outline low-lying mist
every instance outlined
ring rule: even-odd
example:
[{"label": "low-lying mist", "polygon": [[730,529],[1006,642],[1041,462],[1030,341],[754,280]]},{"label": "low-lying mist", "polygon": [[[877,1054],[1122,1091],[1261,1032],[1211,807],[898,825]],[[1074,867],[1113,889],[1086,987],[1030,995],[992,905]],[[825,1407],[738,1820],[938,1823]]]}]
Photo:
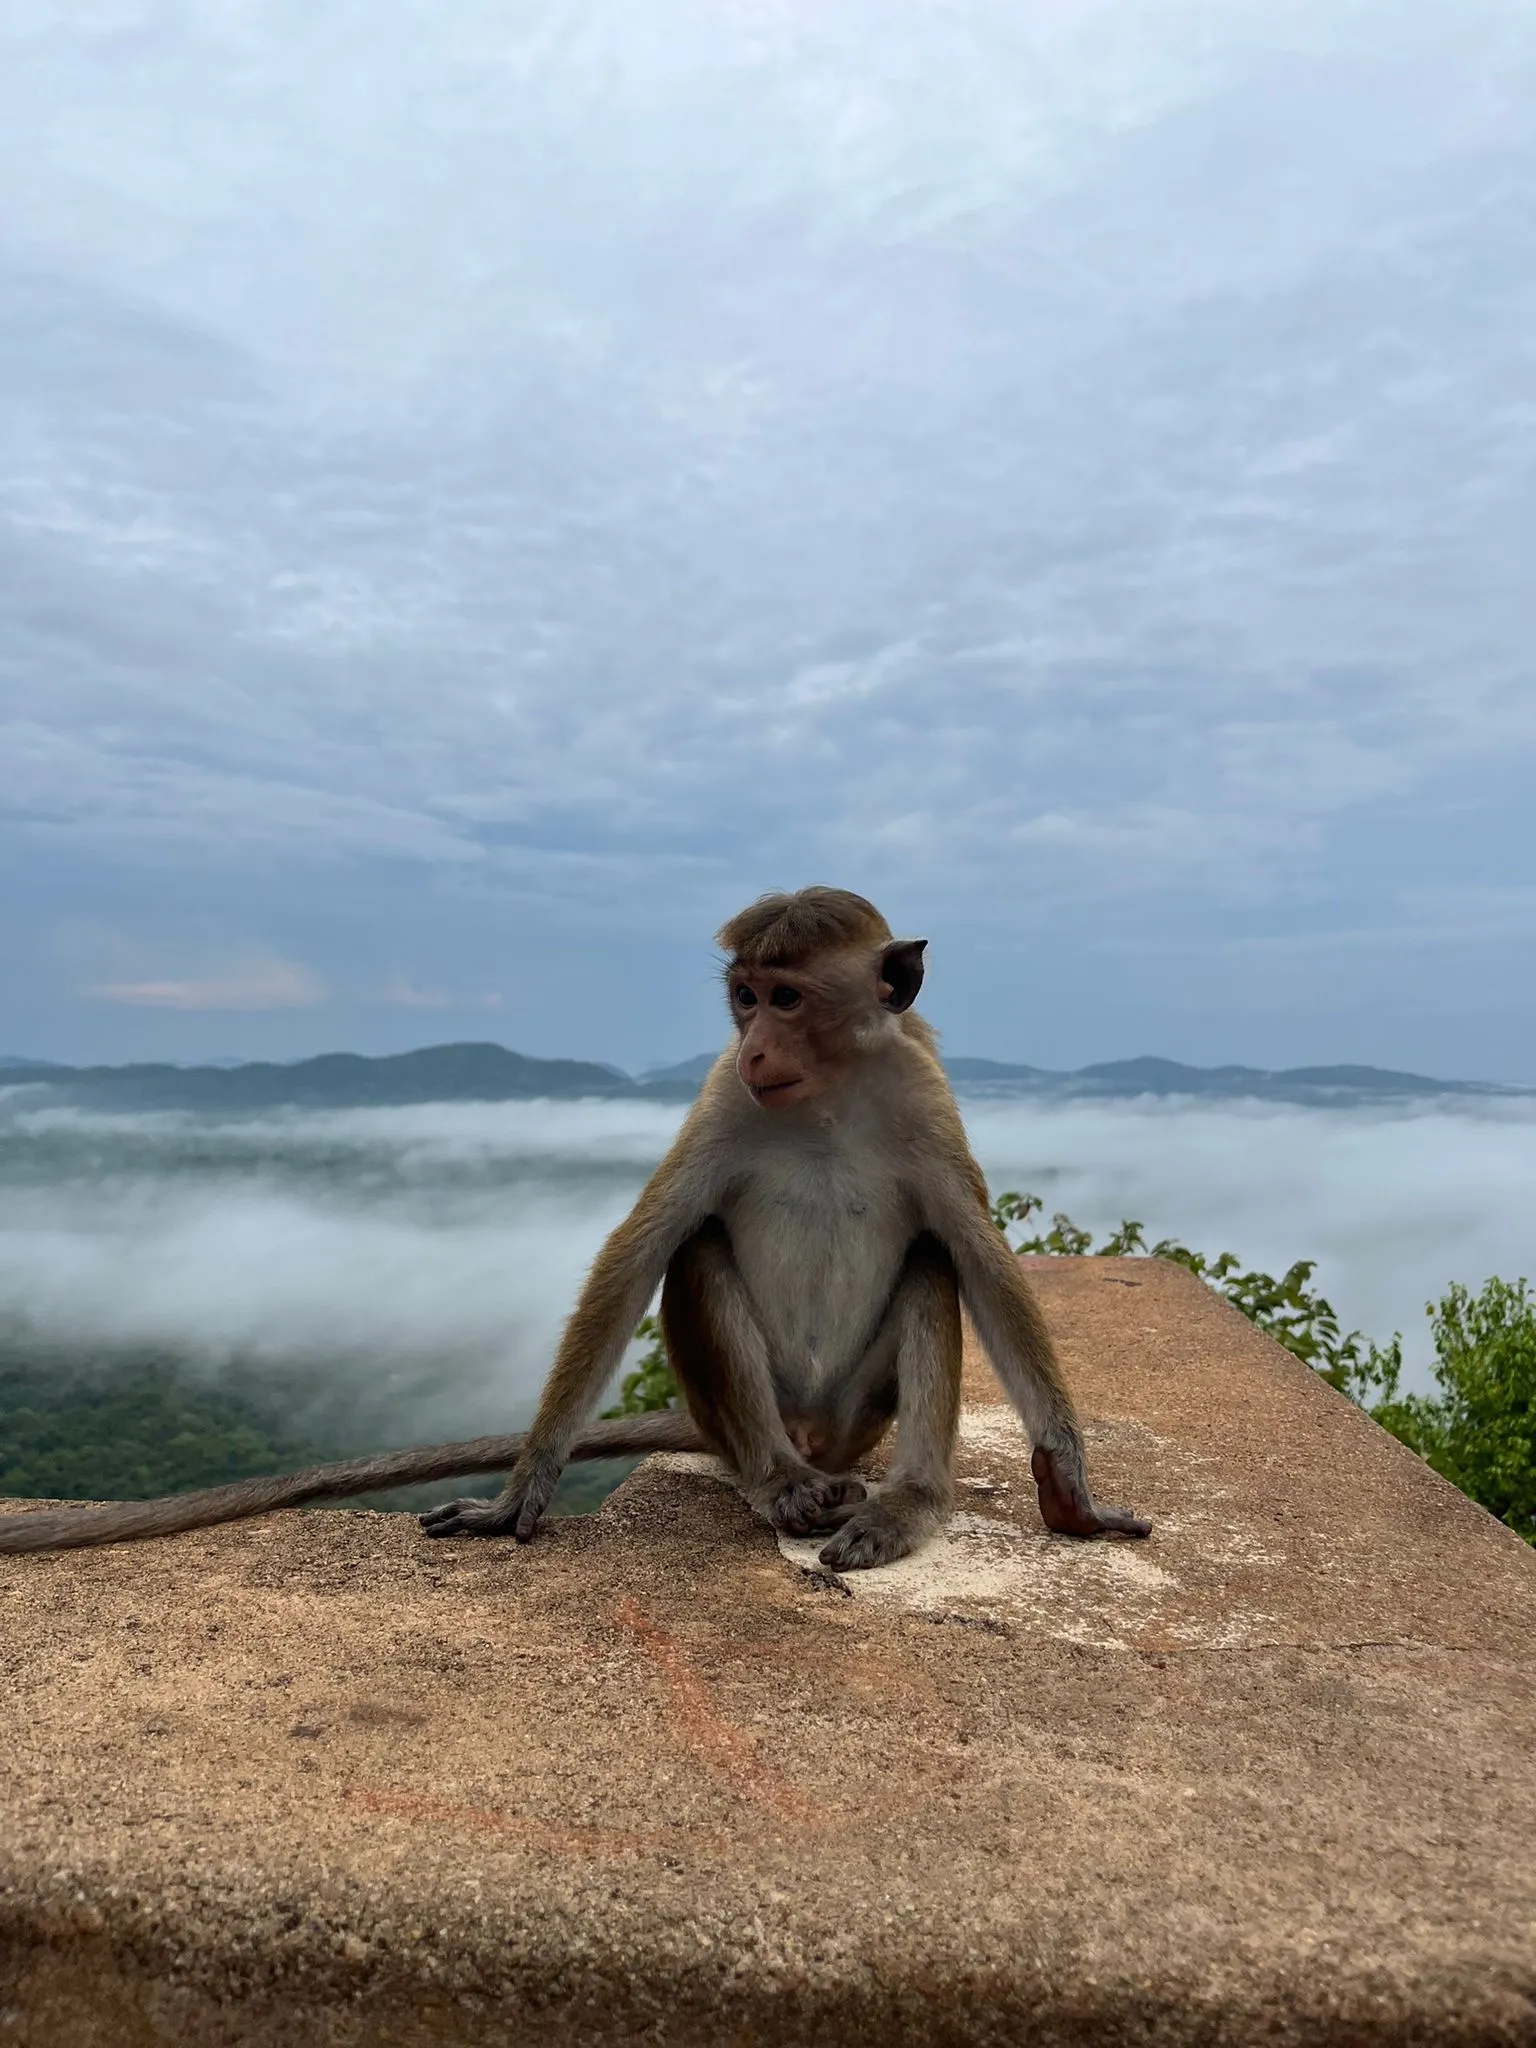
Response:
[{"label": "low-lying mist", "polygon": [[66,1110],[12,1111],[0,1136],[0,1328],[66,1367],[109,1364],[113,1355],[155,1353],[202,1377],[278,1388],[284,1420],[299,1434],[367,1443],[450,1437],[515,1426],[529,1412],[563,1320],[595,1246],[624,1213],[677,1123],[676,1111],[643,1105],[517,1103],[366,1110],[222,1122],[185,1115],[97,1116]]},{"label": "low-lying mist", "polygon": [[[0,1331],[66,1371],[149,1351],[191,1374],[265,1390],[297,1433],[353,1443],[400,1443],[513,1427],[528,1414],[584,1268],[677,1128],[679,1108],[631,1102],[456,1104],[217,1121],[184,1115],[106,1116],[37,1107],[33,1091],[0,1095]],[[1536,1107],[1520,1101],[1368,1111],[1149,1103],[969,1103],[966,1120],[994,1188],[1026,1188],[1100,1232],[1127,1216],[1206,1251],[1229,1249],[1274,1272],[1307,1255],[1345,1322],[1381,1339],[1404,1330],[1412,1384],[1427,1385],[1424,1303],[1452,1281],[1535,1272]]]},{"label": "low-lying mist", "polygon": [[1170,1235],[1203,1252],[1234,1251],[1249,1265],[1280,1274],[1298,1257],[1317,1260],[1315,1283],[1336,1307],[1343,1323],[1381,1341],[1403,1331],[1406,1387],[1427,1389],[1433,1349],[1423,1308],[1455,1279],[1477,1286],[1491,1274],[1536,1276],[1536,1102],[1520,1099],[1459,1102],[1356,1109],[1315,1109],[1251,1102],[1207,1106],[1170,1100],[1048,1105],[973,1104],[966,1107],[971,1137],[993,1188],[1026,1188],[1099,1234],[1128,1216],[1144,1222],[1149,1242]]}]

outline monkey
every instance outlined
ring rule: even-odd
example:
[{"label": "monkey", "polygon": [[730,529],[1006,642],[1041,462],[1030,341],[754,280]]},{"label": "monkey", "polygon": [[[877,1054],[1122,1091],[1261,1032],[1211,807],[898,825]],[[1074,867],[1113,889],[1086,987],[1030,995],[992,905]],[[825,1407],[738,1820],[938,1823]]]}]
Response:
[{"label": "monkey", "polygon": [[[827,1536],[819,1561],[836,1573],[889,1565],[943,1527],[952,1506],[964,1310],[1031,1440],[1031,1469],[1045,1527],[1064,1536],[1149,1535],[1148,1521],[1092,1498],[1080,1429],[1045,1323],[1018,1261],[990,1218],[987,1192],[928,1025],[912,1008],[924,981],[926,939],[899,939],[870,900],[847,890],[818,886],[758,898],[717,933],[734,1033],[634,1207],[603,1244],[572,1311],[528,1432],[351,1461],[164,1500],[0,1517],[0,1554],[159,1534],[448,1474],[512,1468],[499,1496],[452,1500],[419,1517],[428,1537],[534,1536],[569,1460],[655,1449],[709,1451],[722,1458],[755,1514],[789,1536]],[[659,1284],[662,1334],[684,1409],[591,1422],[590,1414]],[[885,1481],[872,1493],[856,1471],[895,1422],[896,1446]]]},{"label": "monkey", "polygon": [[[1042,1317],[1018,1261],[990,1219],[985,1179],[971,1153],[932,1030],[911,1008],[923,983],[926,940],[897,938],[872,902],[849,891],[818,887],[761,897],[717,933],[736,1038],[716,1062],[669,1152],[597,1259],[563,1338],[519,1461],[497,1499],[450,1502],[421,1518],[429,1535],[534,1534],[581,1427],[659,1281],[663,1339],[687,1409],[707,1447],[726,1457],[749,1504],[779,1531],[830,1534],[819,1560],[835,1572],[879,1566],[898,1559],[943,1524],[950,1507],[958,1419],[962,1304],[1032,1440],[1032,1471],[1046,1527],[1066,1535],[1147,1534],[1151,1525],[1124,1510],[1096,1505],[1088,1487],[1080,1429]],[[885,1485],[872,1497],[853,1471],[895,1419],[898,1445]]]}]

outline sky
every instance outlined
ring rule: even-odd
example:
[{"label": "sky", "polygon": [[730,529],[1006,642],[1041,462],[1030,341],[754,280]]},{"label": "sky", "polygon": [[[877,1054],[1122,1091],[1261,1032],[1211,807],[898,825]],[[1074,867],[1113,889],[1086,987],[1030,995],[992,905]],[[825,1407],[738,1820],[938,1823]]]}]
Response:
[{"label": "sky", "polygon": [[723,1033],[711,933],[760,890],[826,880],[871,893],[898,930],[931,939],[925,1007],[952,1051],[1062,1066],[1151,1052],[1198,1062],[1363,1060],[1449,1075],[1536,1081],[1536,11],[1505,0],[612,0],[607,7],[459,0],[11,1],[0,35],[0,1053],[79,1059],[276,1057],[474,1038],[641,1067],[707,1048]]}]

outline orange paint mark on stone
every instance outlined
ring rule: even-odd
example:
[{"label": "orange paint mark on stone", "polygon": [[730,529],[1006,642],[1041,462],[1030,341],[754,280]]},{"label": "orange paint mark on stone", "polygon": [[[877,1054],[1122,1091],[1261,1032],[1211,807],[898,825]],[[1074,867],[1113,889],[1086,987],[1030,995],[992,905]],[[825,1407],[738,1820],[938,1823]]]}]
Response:
[{"label": "orange paint mark on stone", "polygon": [[821,1823],[825,1818],[811,1801],[760,1761],[744,1733],[719,1714],[676,1637],[646,1616],[633,1599],[625,1598],[615,1609],[616,1618],[633,1634],[673,1688],[679,1721],[694,1747],[707,1763],[755,1802],[804,1822]]}]

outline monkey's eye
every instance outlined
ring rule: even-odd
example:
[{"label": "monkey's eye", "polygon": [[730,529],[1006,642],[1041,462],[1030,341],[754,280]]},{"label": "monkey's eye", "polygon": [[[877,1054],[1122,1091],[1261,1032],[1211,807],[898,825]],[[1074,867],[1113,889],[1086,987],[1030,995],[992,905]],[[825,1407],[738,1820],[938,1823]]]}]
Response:
[{"label": "monkey's eye", "polygon": [[735,992],[735,1000],[740,1008],[749,1009],[756,1006],[757,998],[752,989],[744,984],[738,986]]},{"label": "monkey's eye", "polygon": [[799,1006],[802,997],[799,991],[787,985],[778,985],[771,991],[770,1002],[773,1007],[782,1010],[791,1010]]}]

